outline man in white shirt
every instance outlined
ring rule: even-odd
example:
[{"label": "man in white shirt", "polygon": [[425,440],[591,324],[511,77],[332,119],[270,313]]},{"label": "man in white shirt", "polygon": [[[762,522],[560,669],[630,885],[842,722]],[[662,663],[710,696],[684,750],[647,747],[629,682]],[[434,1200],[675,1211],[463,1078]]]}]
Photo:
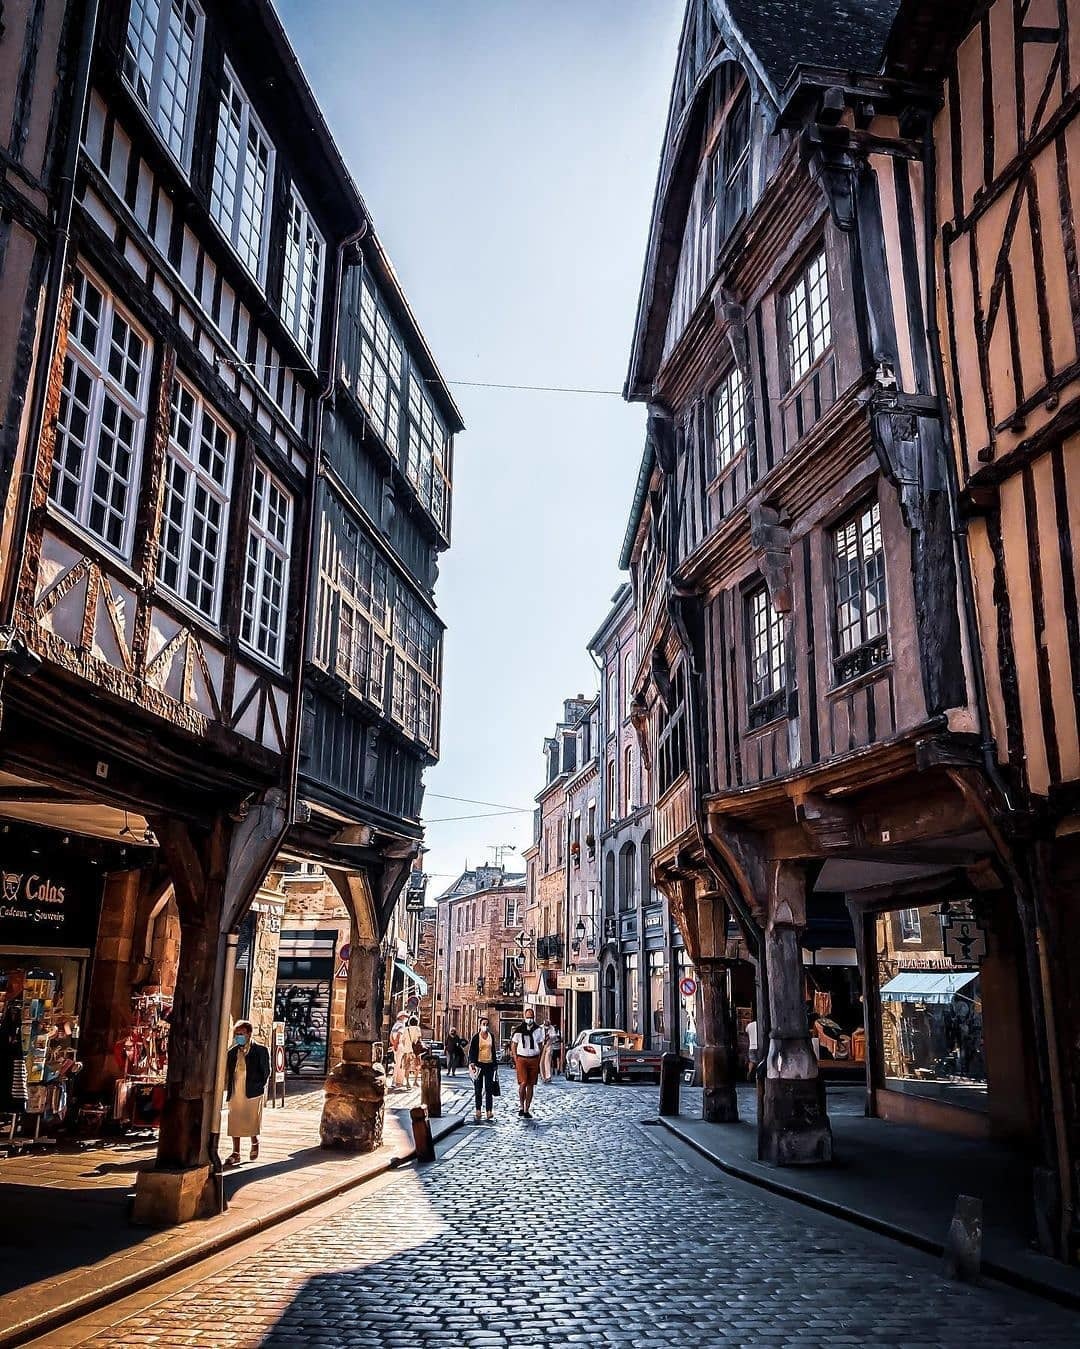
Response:
[{"label": "man in white shirt", "polygon": [[544,1029],[536,1023],[533,1010],[527,1007],[523,1021],[516,1028],[511,1041],[511,1053],[514,1061],[519,1089],[519,1116],[531,1118],[531,1106],[535,1087],[539,1073],[540,1058],[545,1038]]}]

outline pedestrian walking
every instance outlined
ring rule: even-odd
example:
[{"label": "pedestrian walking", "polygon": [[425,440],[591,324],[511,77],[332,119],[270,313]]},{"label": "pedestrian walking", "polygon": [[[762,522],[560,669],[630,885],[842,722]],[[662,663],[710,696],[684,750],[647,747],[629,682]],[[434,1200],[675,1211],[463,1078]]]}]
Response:
[{"label": "pedestrian walking", "polygon": [[541,1050],[539,1074],[541,1079],[546,1085],[552,1081],[552,1058],[554,1029],[549,1018],[538,1027],[543,1037]]},{"label": "pedestrian walking", "polygon": [[400,1036],[402,1047],[404,1085],[408,1088],[413,1087],[413,1079],[419,1080],[420,1058],[423,1048],[422,1034],[420,1030],[418,1017],[414,1016],[409,1019]]},{"label": "pedestrian walking", "polygon": [[526,1009],[523,1021],[519,1023],[511,1039],[511,1052],[515,1066],[519,1092],[519,1105],[518,1116],[532,1119],[531,1108],[535,1086],[538,1079],[543,1038],[542,1028],[536,1023],[532,1009]]},{"label": "pedestrian walking", "polygon": [[229,1103],[227,1128],[234,1149],[223,1165],[230,1167],[241,1163],[240,1143],[242,1138],[251,1138],[250,1160],[257,1160],[259,1153],[259,1141],[266,1088],[270,1075],[270,1059],[267,1047],[254,1040],[252,1022],[240,1021],[234,1026],[234,1041],[227,1055],[226,1074],[226,1098]]},{"label": "pedestrian walking", "polygon": [[562,1052],[563,1044],[560,1027],[553,1024],[550,1037],[552,1072],[556,1075],[562,1071]]},{"label": "pedestrian walking", "polygon": [[481,1112],[482,1100],[486,1110],[487,1122],[494,1122],[493,1098],[498,1092],[498,1045],[490,1030],[488,1017],[482,1017],[479,1022],[479,1027],[468,1046],[468,1060],[470,1072],[473,1076],[475,1097],[474,1121],[480,1123],[482,1116]]},{"label": "pedestrian walking", "polygon": [[458,1068],[462,1066],[463,1058],[463,1041],[454,1028],[449,1033],[446,1046],[447,1052],[448,1076],[455,1076]]},{"label": "pedestrian walking", "polygon": [[755,1076],[758,1060],[759,1047],[758,1024],[756,1019],[752,1019],[746,1024],[747,1046],[747,1079],[753,1081]]},{"label": "pedestrian walking", "polygon": [[403,1088],[405,1084],[405,1071],[403,1037],[407,1022],[405,1011],[400,1011],[391,1029],[389,1039],[394,1058],[393,1067],[393,1087],[398,1088]]}]

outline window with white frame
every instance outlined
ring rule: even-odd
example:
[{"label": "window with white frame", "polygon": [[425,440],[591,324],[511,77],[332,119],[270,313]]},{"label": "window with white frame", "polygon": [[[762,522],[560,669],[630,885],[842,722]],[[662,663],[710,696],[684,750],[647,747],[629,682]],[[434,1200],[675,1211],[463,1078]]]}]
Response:
[{"label": "window with white frame", "polygon": [[390,635],[390,574],[388,565],[372,541],[341,509],[332,512],[335,554],[324,566],[322,585],[336,598],[338,627],[335,653],[336,671],[362,696],[382,709],[385,690],[385,667]]},{"label": "window with white frame", "polygon": [[170,432],[165,469],[165,494],[161,524],[158,578],[163,585],[214,622],[219,612],[234,446],[234,435],[207,405],[201,396],[178,378],[172,387]]},{"label": "window with white frame", "polygon": [[784,309],[787,341],[789,385],[797,384],[828,348],[831,342],[831,319],[826,256],[823,248],[808,262],[784,297]]},{"label": "window with white frame", "polygon": [[862,507],[834,532],[835,602],[837,656],[842,657],[884,637],[887,625],[887,605],[885,563],[878,502],[874,501]]},{"label": "window with white frame", "polygon": [[365,272],[360,278],[356,301],[351,305],[352,347],[350,365],[356,393],[372,420],[374,428],[395,458],[399,449],[402,388],[403,349],[397,331],[371,278]]},{"label": "window with white frame", "polygon": [[325,246],[324,241],[294,185],[290,193],[286,230],[282,290],[282,318],[307,356],[315,362],[320,323],[320,310]]},{"label": "window with white frame", "polygon": [[288,579],[292,513],[292,496],[263,465],[256,463],[254,471],[245,561],[241,624],[241,638],[244,644],[277,666],[281,667]]},{"label": "window with white frame", "polygon": [[634,651],[627,651],[624,655],[624,694],[626,702],[624,710],[624,718],[629,718],[633,699],[633,686],[636,661]]},{"label": "window with white frame", "polygon": [[130,559],[138,478],[147,412],[151,343],[103,287],[80,270],[75,273],[68,343],[63,372],[49,493],[54,504],[124,559]]},{"label": "window with white frame", "polygon": [[634,777],[634,755],[632,746],[626,746],[624,750],[624,758],[625,796],[626,810],[628,814],[636,808],[637,804],[636,784]]},{"label": "window with white frame", "polygon": [[175,158],[186,168],[190,162],[197,79],[204,23],[203,10],[192,0],[131,0],[123,62],[124,76]]},{"label": "window with white frame", "polygon": [[415,374],[411,374],[409,382],[407,476],[417,492],[421,502],[440,526],[446,526],[450,493],[448,462],[449,437],[444,425],[420,380]]},{"label": "window with white frame", "polygon": [[765,586],[761,586],[747,597],[746,605],[750,666],[750,708],[765,707],[769,716],[778,714],[781,709],[769,704],[784,692],[786,684],[786,665],[783,623],[781,616],[775,609]]},{"label": "window with white frame", "polygon": [[250,101],[226,63],[220,96],[211,193],[211,213],[250,273],[260,283],[264,281],[269,215],[270,190],[273,176],[274,151],[255,115]]},{"label": "window with white frame", "polygon": [[920,942],[922,938],[920,913],[918,907],[899,910],[899,921],[901,940],[905,942]]},{"label": "window with white frame", "polygon": [[711,479],[721,472],[746,449],[748,441],[748,421],[744,382],[738,366],[733,366],[712,393],[710,404],[710,434],[707,438],[709,462],[707,466],[707,477]]},{"label": "window with white frame", "polygon": [[518,925],[518,897],[514,895],[509,895],[505,897],[504,927],[514,927]]}]

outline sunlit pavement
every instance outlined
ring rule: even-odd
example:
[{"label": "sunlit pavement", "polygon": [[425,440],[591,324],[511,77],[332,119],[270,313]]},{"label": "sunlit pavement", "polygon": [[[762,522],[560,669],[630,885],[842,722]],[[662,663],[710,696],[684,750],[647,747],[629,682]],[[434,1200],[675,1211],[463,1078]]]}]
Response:
[{"label": "sunlit pavement", "polygon": [[467,1125],[433,1167],[401,1171],[142,1295],[83,1325],[51,1335],[48,1345],[265,1346],[273,1347],[466,1346],[487,1349],[619,1344],[639,1346],[772,1345],[960,1346],[1077,1345],[1077,1315],[1011,1290],[948,1283],[929,1257],[732,1180],[700,1161],[648,1121],[655,1113],[656,1089],[558,1083],[538,1090],[533,1121],[519,1120],[510,1094],[501,1098],[497,1124]]}]

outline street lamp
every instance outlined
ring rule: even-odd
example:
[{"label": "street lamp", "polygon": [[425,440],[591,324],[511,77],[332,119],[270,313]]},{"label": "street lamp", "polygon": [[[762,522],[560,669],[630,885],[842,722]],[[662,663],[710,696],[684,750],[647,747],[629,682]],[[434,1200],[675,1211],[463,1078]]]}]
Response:
[{"label": "street lamp", "polygon": [[[595,951],[595,940],[597,929],[595,921],[590,913],[579,916],[574,931],[575,940],[572,945],[572,950],[574,955],[578,954],[588,931],[589,937],[586,949],[590,955]],[[585,923],[588,922],[588,930]]]}]

